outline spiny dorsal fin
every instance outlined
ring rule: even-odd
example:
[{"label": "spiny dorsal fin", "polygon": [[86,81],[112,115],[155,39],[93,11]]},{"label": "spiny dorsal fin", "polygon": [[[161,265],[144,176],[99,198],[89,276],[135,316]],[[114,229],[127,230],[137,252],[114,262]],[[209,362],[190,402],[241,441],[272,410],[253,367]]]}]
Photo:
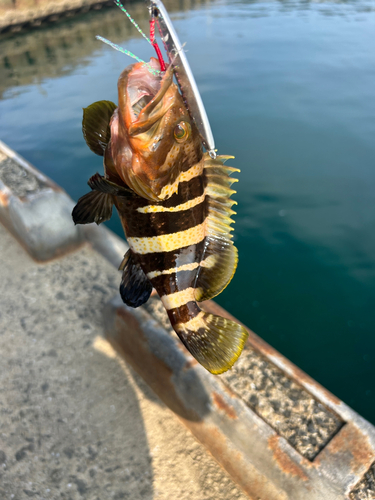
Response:
[{"label": "spiny dorsal fin", "polygon": [[119,269],[123,271],[122,279],[120,287],[120,294],[122,299],[125,304],[131,307],[136,308],[147,302],[152,291],[152,285],[139,264],[135,259],[134,255],[130,249],[125,255]]},{"label": "spiny dorsal fin", "polygon": [[238,180],[230,178],[230,174],[240,170],[222,165],[231,156],[219,156],[214,160],[207,155],[204,164],[204,171],[207,181],[206,193],[209,208],[207,222],[207,232],[205,249],[195,284],[197,302],[211,299],[217,295],[228,285],[234,274],[237,266],[238,258],[237,248],[232,244],[231,225],[233,221],[230,216],[236,213],[230,208],[235,202],[229,198],[236,192],[229,187]]},{"label": "spiny dorsal fin", "polygon": [[103,156],[106,147],[110,139],[110,120],[117,106],[117,105],[110,101],[102,100],[92,104],[86,108],[83,108],[83,115],[82,128],[85,141],[91,150],[98,155]]},{"label": "spiny dorsal fin", "polygon": [[103,222],[110,219],[112,215],[113,198],[111,195],[96,191],[92,191],[80,198],[77,203],[72,212],[72,217],[75,224],[86,224],[95,222],[98,225]]}]

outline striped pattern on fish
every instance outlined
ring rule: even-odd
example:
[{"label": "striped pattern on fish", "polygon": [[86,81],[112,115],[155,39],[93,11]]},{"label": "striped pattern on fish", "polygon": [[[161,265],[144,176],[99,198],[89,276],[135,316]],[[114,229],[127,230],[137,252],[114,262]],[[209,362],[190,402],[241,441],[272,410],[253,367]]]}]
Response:
[{"label": "striped pattern on fish", "polygon": [[[174,69],[172,63],[163,73],[157,60],[152,58],[148,64],[136,63],[125,69],[118,80],[118,105],[108,101],[98,101],[85,108],[82,125],[85,141],[92,151],[104,157],[104,175],[95,174],[88,181],[91,191],[80,198],[72,213],[75,224],[101,223],[111,217],[113,205],[117,207],[130,248],[121,265],[122,275],[120,291],[123,302],[131,307],[139,307],[149,299],[153,287],[157,290],[175,331],[191,354],[211,373],[218,374],[228,370],[237,359],[243,348],[248,334],[244,327],[232,321],[203,311],[197,303],[213,298],[225,288],[234,274],[237,264],[237,251],[231,239],[233,181],[229,176],[237,170],[223,164],[230,157],[218,156],[214,161],[203,149],[199,132],[173,79]],[[150,73],[150,67],[156,70]]]},{"label": "striped pattern on fish", "polygon": [[[117,198],[115,202],[120,215],[127,239],[134,258],[139,264],[152,285],[157,291],[167,312],[172,325],[184,344],[197,359],[213,373],[220,373],[232,366],[242,350],[247,334],[244,328],[231,321],[202,311],[196,302],[213,298],[228,284],[234,273],[237,263],[237,251],[231,241],[230,228],[233,202],[230,197],[234,192],[229,186],[236,181],[227,175],[237,170],[222,164],[229,157],[219,157],[213,161],[206,153],[200,162],[192,167],[177,178],[177,191],[167,200],[156,203],[139,197],[133,199]],[[227,339],[228,328],[232,335]]]}]

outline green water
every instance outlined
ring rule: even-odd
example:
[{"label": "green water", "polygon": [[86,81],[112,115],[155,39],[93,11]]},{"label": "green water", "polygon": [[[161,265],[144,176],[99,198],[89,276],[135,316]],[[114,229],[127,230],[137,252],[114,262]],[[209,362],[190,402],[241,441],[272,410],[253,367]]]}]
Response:
[{"label": "green water", "polygon": [[[172,16],[177,30],[188,51],[188,56],[209,115],[219,153],[236,155],[234,165],[242,170],[238,185],[235,239],[241,255],[238,270],[230,286],[218,298],[218,302],[291,360],[375,424],[375,82],[375,2],[366,0],[309,2],[302,1],[174,1]],[[119,73],[131,60],[93,39],[99,34],[121,44],[145,60],[152,54],[151,49],[116,8],[76,18],[69,22],[0,40],[0,138],[60,184],[76,199],[88,190],[86,182],[90,175],[101,170],[101,159],[89,151],[81,135],[81,108],[101,98],[116,101],[116,84]],[[144,3],[130,5],[130,12],[147,30]],[[109,226],[121,235],[120,223],[115,218]]]}]

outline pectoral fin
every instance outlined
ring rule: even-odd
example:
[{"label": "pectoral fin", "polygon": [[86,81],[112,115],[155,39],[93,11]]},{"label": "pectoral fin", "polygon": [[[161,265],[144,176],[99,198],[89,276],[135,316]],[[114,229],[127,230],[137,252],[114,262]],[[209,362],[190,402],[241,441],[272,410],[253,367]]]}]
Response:
[{"label": "pectoral fin", "polygon": [[135,259],[131,250],[128,250],[121,264],[119,269],[123,271],[122,279],[120,287],[120,294],[124,303],[131,307],[136,308],[147,302],[152,292],[152,285],[139,264]]},{"label": "pectoral fin", "polygon": [[98,191],[102,193],[109,194],[115,196],[132,196],[135,194],[129,188],[117,185],[117,184],[110,181],[105,178],[98,173],[96,173],[89,179],[88,184],[92,190]]},{"label": "pectoral fin", "polygon": [[110,120],[117,106],[113,102],[102,100],[104,101],[99,101],[92,104],[86,108],[83,108],[83,116],[82,127],[84,138],[87,144],[92,151],[100,156],[104,156],[104,151],[110,139]]},{"label": "pectoral fin", "polygon": [[77,204],[72,211],[72,217],[75,224],[86,224],[95,222],[98,225],[104,221],[109,220],[112,214],[113,199],[112,195],[103,193],[98,191],[92,191],[79,199]]}]

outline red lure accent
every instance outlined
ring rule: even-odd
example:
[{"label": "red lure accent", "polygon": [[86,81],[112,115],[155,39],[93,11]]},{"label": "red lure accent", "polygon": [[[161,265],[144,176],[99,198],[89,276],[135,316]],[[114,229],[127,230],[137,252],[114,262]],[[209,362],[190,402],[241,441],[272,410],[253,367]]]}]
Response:
[{"label": "red lure accent", "polygon": [[155,19],[153,18],[149,21],[150,23],[150,40],[155,50],[160,64],[160,68],[162,72],[166,71],[166,67],[159,47],[155,39]]}]

